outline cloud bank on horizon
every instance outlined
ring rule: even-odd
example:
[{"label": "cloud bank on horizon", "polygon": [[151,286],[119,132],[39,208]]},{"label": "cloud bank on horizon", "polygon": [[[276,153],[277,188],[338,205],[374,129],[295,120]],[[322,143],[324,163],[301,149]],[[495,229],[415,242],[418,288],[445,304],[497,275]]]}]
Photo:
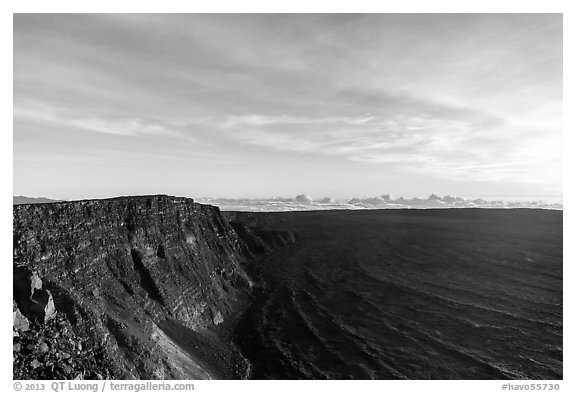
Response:
[{"label": "cloud bank on horizon", "polygon": [[418,194],[434,189],[453,194],[561,194],[562,188],[562,16],[558,14],[312,14],[308,15],[222,14],[174,15],[132,14],[16,14],[14,18],[14,192],[29,195],[49,194],[64,199],[136,193],[159,193],[261,197],[272,192],[289,195],[300,189],[326,195],[376,194],[381,184],[391,184],[397,193]]},{"label": "cloud bank on horizon", "polygon": [[539,199],[488,199],[478,198],[468,199],[448,195],[442,196],[432,194],[426,198],[407,198],[401,197],[395,198],[389,194],[373,197],[363,198],[337,199],[329,197],[315,199],[305,193],[292,198],[284,198],[280,197],[263,199],[237,198],[201,198],[196,200],[199,202],[214,205],[225,211],[240,211],[263,212],[286,211],[341,210],[397,209],[419,209],[452,208],[530,208],[563,210],[563,202],[555,198]]}]

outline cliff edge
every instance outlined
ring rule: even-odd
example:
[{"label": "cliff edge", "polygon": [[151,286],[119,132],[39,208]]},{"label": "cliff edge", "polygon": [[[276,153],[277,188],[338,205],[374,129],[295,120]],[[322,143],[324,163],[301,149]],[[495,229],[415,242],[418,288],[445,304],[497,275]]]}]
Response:
[{"label": "cliff edge", "polygon": [[[182,379],[241,378],[247,376],[249,365],[232,342],[230,330],[246,305],[251,291],[252,283],[243,267],[253,255],[254,243],[264,241],[261,237],[255,238],[250,229],[238,223],[231,225],[224,218],[217,207],[195,203],[192,199],[161,195],[13,206],[14,364],[14,379],[118,378],[123,379]],[[283,241],[264,247],[261,251],[280,245]]]}]

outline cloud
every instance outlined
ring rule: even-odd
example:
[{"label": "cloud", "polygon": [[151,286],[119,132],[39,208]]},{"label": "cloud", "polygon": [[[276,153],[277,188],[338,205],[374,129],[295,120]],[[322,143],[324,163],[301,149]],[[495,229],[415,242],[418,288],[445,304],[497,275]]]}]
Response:
[{"label": "cloud", "polygon": [[170,129],[156,122],[139,118],[117,119],[107,119],[100,117],[84,115],[61,108],[56,108],[52,106],[42,105],[28,107],[14,106],[14,122],[33,123],[65,127],[91,132],[115,135],[128,136],[151,136],[174,137],[185,137],[182,133],[173,129]]},{"label": "cloud", "polygon": [[305,193],[293,198],[252,199],[244,198],[199,198],[198,202],[215,205],[226,211],[298,211],[343,209],[348,210],[393,209],[420,209],[453,208],[526,208],[563,209],[562,201],[555,197],[542,200],[535,199],[531,200],[520,200],[512,198],[502,199],[483,199],[479,198],[471,199],[446,195],[442,197],[432,194],[427,198],[392,198],[387,194],[380,196],[364,198],[338,199],[327,197],[316,201]]},{"label": "cloud", "polygon": [[313,200],[311,196],[304,194],[302,194],[297,196],[293,199],[297,202],[302,203],[309,203],[313,202]]},{"label": "cloud", "polygon": [[545,132],[536,129],[526,132],[494,115],[469,108],[452,106],[401,95],[377,94],[371,91],[361,94],[357,91],[348,98],[347,105],[361,106],[365,100],[372,103],[369,112],[352,116],[317,117],[280,115],[276,116],[253,114],[242,116],[197,119],[197,122],[222,132],[241,143],[270,149],[307,155],[338,156],[353,161],[377,165],[397,166],[404,169],[458,178],[472,175],[481,180],[490,180],[510,178],[524,178],[533,168],[526,161],[531,157],[540,157],[531,144],[547,137]]},{"label": "cloud", "polygon": [[[124,144],[117,149],[153,151],[161,149],[164,156],[199,157],[201,152],[190,153],[187,140],[212,146],[208,149],[223,160],[217,173],[223,185],[236,184],[237,193],[250,192],[256,183],[262,192],[272,181],[294,190],[337,173],[346,173],[343,184],[356,183],[359,188],[371,191],[375,178],[413,187],[424,178],[465,187],[492,180],[494,187],[507,187],[511,183],[554,183],[561,188],[562,98],[562,16],[558,14],[458,15],[433,14],[305,15],[205,14],[177,15],[131,14],[21,14],[14,16],[14,110],[15,160],[23,153],[42,159],[54,154],[64,160],[96,140],[106,146],[105,136],[123,136],[139,143]],[[41,148],[44,125],[50,128],[52,145]],[[101,177],[123,183],[122,172],[115,170]],[[144,168],[148,162],[144,156],[131,164]],[[14,173],[24,179],[32,170],[32,165],[27,172]],[[45,164],[45,174],[58,172]],[[242,165],[226,165],[225,158]],[[172,164],[162,168],[167,173],[173,170]],[[80,131],[70,138],[69,128]],[[215,161],[205,162],[214,171]],[[66,140],[66,149],[58,147]]]},{"label": "cloud", "polygon": [[507,122],[497,116],[466,108],[461,108],[415,100],[390,101],[393,110],[371,110],[369,114],[355,116],[316,117],[272,116],[257,115],[236,116],[213,122],[212,126],[220,129],[229,136],[241,143],[270,149],[307,155],[335,156],[367,164],[393,166],[411,171],[456,179],[471,177],[479,181],[494,181],[511,180],[523,182],[546,181],[561,163],[553,151],[559,151],[559,138],[549,138],[553,134],[561,135],[561,130],[557,128],[531,127]]}]

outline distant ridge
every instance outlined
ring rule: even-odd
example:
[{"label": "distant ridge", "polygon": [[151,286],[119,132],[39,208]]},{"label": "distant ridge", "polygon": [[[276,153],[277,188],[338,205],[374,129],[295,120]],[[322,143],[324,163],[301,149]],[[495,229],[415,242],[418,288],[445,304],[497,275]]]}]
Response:
[{"label": "distant ridge", "polygon": [[40,204],[44,203],[61,202],[61,200],[56,200],[43,197],[36,197],[38,198],[23,196],[13,196],[13,205],[30,204]]}]

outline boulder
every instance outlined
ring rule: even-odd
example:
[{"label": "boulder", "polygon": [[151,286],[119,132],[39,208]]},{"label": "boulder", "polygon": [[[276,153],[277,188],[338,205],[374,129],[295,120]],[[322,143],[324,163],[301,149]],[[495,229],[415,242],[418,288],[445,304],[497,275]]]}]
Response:
[{"label": "boulder", "polygon": [[13,328],[14,336],[19,336],[19,333],[28,331],[30,327],[30,323],[28,319],[21,313],[17,306],[15,302],[13,302]]}]

